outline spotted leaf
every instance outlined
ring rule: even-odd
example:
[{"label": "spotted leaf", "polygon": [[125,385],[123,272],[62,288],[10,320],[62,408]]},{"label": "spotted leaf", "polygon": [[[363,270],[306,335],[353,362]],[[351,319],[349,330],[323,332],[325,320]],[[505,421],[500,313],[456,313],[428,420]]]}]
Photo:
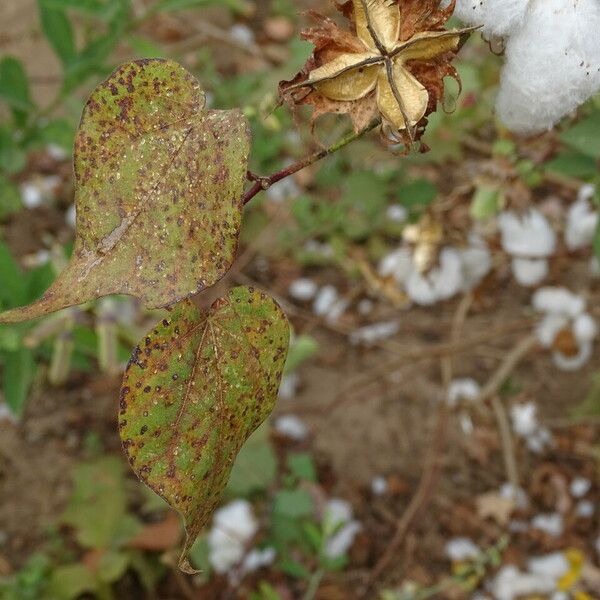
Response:
[{"label": "spotted leaf", "polygon": [[236,251],[241,218],[241,197],[246,174],[250,140],[248,122],[240,111],[205,110],[205,96],[196,80],[178,64],[169,60],[151,59],[124,64],[93,92],[86,104],[75,142],[74,164],[76,190],[77,232],[73,254],[68,266],[41,299],[29,306],[12,310],[0,316],[1,322],[14,322],[32,318],[105,295],[117,293],[137,296],[149,308],[165,306],[194,294],[218,281],[231,265]]},{"label": "spotted leaf", "polygon": [[135,350],[125,374],[120,399],[119,430],[125,452],[133,469],[142,481],[162,497],[184,517],[187,535],[180,566],[186,573],[191,570],[186,557],[191,546],[218,503],[231,471],[235,457],[246,440],[273,410],[287,352],[289,337],[288,321],[275,301],[264,293],[248,287],[239,287],[215,302],[208,311],[203,311],[187,300],[176,305],[168,318],[151,331]]}]

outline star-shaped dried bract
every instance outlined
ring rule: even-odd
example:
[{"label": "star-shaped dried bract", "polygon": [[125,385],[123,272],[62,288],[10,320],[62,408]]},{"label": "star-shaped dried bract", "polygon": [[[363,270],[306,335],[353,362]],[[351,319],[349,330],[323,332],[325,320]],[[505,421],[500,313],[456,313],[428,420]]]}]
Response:
[{"label": "star-shaped dried bract", "polygon": [[318,27],[304,31],[302,37],[315,45],[315,50],[302,71],[292,81],[280,83],[280,95],[294,107],[305,104],[314,105],[313,121],[323,113],[348,113],[356,131],[362,130],[379,114],[387,131],[396,139],[409,143],[421,136],[425,116],[436,110],[438,102],[443,96],[443,78],[450,75],[458,80],[458,75],[450,63],[473,28],[446,31],[443,26],[454,11],[454,2],[444,9],[440,8],[440,0],[350,0],[336,7],[353,23],[354,32],[344,31],[331,20],[313,13],[320,23]]}]

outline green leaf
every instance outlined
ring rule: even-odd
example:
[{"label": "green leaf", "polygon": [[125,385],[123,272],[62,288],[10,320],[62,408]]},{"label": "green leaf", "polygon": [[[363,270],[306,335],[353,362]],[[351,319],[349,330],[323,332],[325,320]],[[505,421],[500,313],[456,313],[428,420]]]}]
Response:
[{"label": "green leaf", "polygon": [[42,29],[48,41],[65,67],[72,61],[76,55],[74,32],[70,22],[64,11],[53,8],[47,6],[46,0],[38,0],[38,5]]},{"label": "green leaf", "polygon": [[243,444],[273,410],[289,343],[289,323],[280,308],[269,296],[252,288],[238,286],[225,297],[218,299],[208,311],[202,311],[190,301],[181,302],[173,308],[170,316],[149,333],[135,350],[126,371],[121,391],[119,426],[123,447],[136,474],[184,517],[187,536],[179,567],[186,572],[192,571],[186,558],[189,550],[219,501],[228,478],[235,458]]},{"label": "green leaf", "polygon": [[49,9],[57,9],[61,10],[70,9],[74,9],[94,15],[103,15],[113,2],[105,0],[43,0],[43,5]]},{"label": "green leaf", "polygon": [[217,282],[228,270],[235,256],[242,212],[241,197],[246,175],[250,140],[247,120],[240,111],[204,110],[205,98],[196,80],[176,62],[152,58],[125,64],[95,90],[86,104],[75,145],[77,232],[74,249],[68,266],[39,301],[29,306],[0,315],[0,322],[15,322],[33,318],[110,294],[127,294],[139,297],[147,308],[163,307],[195,294]]},{"label": "green leaf", "polygon": [[498,213],[500,196],[498,188],[494,186],[480,185],[476,189],[475,193],[471,202],[470,211],[471,217],[476,220],[482,220],[490,218],[494,216]]},{"label": "green leaf", "polygon": [[35,373],[35,363],[32,351],[27,348],[22,348],[13,352],[8,352],[4,355],[3,386],[4,397],[7,405],[15,416],[20,416],[23,410]]},{"label": "green leaf", "polygon": [[98,562],[97,567],[96,574],[99,580],[105,583],[113,583],[119,580],[125,573],[129,564],[129,557],[125,552],[112,551],[108,551],[102,553]]},{"label": "green leaf", "polygon": [[18,211],[22,208],[22,202],[19,190],[15,184],[0,175],[0,220]]},{"label": "green leaf", "polygon": [[312,516],[314,509],[313,501],[309,493],[303,489],[295,489],[293,490],[281,490],[277,492],[274,499],[273,510],[276,515],[294,519]]},{"label": "green leaf", "polygon": [[423,209],[434,201],[438,193],[437,187],[429,181],[424,179],[418,179],[403,185],[398,191],[398,196],[403,206],[410,209]]},{"label": "green leaf", "polygon": [[23,150],[17,143],[13,137],[13,132],[7,128],[0,127],[0,170],[8,174],[18,173],[25,167],[26,161],[26,156]]},{"label": "green leaf", "polygon": [[63,516],[63,521],[74,528],[77,540],[84,548],[97,549],[106,549],[117,546],[140,531],[140,523],[133,522],[131,516],[127,514],[127,500],[123,464],[117,457],[109,456],[78,466],[73,477],[73,493],[66,511]]},{"label": "green leaf", "polygon": [[224,5],[233,10],[239,11],[243,11],[247,9],[247,6],[244,0],[159,0],[156,5],[152,8],[152,12],[164,12],[182,10],[216,5],[220,6]]},{"label": "green leaf", "polygon": [[596,160],[600,160],[600,111],[597,111],[560,135],[561,140],[573,149]]},{"label": "green leaf", "polygon": [[0,281],[3,283],[0,286],[0,303],[4,306],[13,307],[27,301],[27,285],[26,280],[21,269],[14,259],[8,247],[4,243],[0,241]]},{"label": "green leaf", "polygon": [[97,589],[98,583],[91,570],[82,564],[72,564],[57,567],[53,570],[50,583],[50,594],[48,597],[54,600],[75,600],[85,593],[92,593]]},{"label": "green leaf", "polygon": [[227,493],[234,497],[247,496],[254,492],[266,490],[275,478],[277,470],[277,459],[269,441],[269,428],[263,425],[251,436],[241,449],[233,467],[227,487]]},{"label": "green leaf", "polygon": [[598,167],[596,161],[591,157],[579,152],[566,151],[561,153],[552,160],[545,164],[545,168],[550,171],[576,178],[585,178],[592,177],[597,173]]},{"label": "green leaf", "polygon": [[290,471],[297,479],[307,481],[316,482],[317,478],[316,471],[312,457],[307,453],[295,453],[289,455],[287,461],[287,466]]},{"label": "green leaf", "polygon": [[31,98],[28,79],[22,64],[18,59],[10,56],[5,56],[0,62],[0,98],[6,102],[11,108],[23,111],[27,111],[31,109],[33,105]]}]

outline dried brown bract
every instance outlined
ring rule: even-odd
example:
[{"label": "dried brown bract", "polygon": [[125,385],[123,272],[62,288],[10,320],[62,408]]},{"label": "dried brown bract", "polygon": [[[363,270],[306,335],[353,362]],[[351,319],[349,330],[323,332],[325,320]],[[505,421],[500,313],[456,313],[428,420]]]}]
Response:
[{"label": "dried brown bract", "polygon": [[313,121],[325,113],[349,114],[356,131],[362,130],[380,114],[385,131],[394,140],[410,143],[418,139],[423,131],[427,115],[435,111],[443,95],[443,78],[448,75],[458,80],[458,75],[451,63],[466,37],[474,29],[445,30],[444,25],[454,11],[454,1],[445,8],[440,8],[440,0],[349,0],[335,6],[351,21],[351,31],[343,30],[332,20],[315,13],[310,13],[319,25],[302,32],[302,37],[314,44],[315,50],[301,72],[293,80],[280,83],[280,96],[294,107],[306,104],[314,106]]}]

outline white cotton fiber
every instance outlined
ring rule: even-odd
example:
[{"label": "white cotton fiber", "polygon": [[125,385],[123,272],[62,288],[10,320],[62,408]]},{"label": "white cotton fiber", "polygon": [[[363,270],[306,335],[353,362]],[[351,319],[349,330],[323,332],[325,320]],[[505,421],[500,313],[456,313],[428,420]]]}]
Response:
[{"label": "white cotton fiber", "polygon": [[457,0],[455,14],[466,23],[473,25],[483,25],[483,32],[488,35],[504,36],[511,33],[522,24],[530,1],[526,0]]},{"label": "white cotton fiber", "polygon": [[407,279],[414,268],[412,256],[410,249],[405,246],[386,255],[380,262],[378,271],[380,276],[385,277],[393,277],[398,284],[403,284]]},{"label": "white cotton fiber", "polygon": [[497,103],[497,115],[509,128],[517,132],[530,133],[550,128],[564,116],[573,111],[600,88],[600,3],[596,0],[531,0],[523,26],[517,29],[506,44],[506,56]]},{"label": "white cotton fiber", "polygon": [[598,327],[596,322],[590,314],[585,313],[576,317],[573,323],[573,333],[577,341],[581,343],[593,341],[598,334]]},{"label": "white cotton fiber", "polygon": [[492,256],[486,244],[480,240],[473,238],[471,242],[471,246],[461,251],[462,270],[463,282],[463,289],[467,291],[472,289],[478,285],[488,274],[492,267]]},{"label": "white cotton fiber", "polygon": [[542,258],[550,256],[554,252],[556,245],[556,236],[550,224],[543,214],[536,209],[531,209],[521,215],[508,211],[501,213],[498,218],[498,223],[502,236],[502,245],[505,251],[511,255],[526,258]]},{"label": "white cotton fiber", "polygon": [[544,317],[537,326],[535,331],[536,337],[541,346],[545,348],[549,348],[553,346],[555,339],[559,332],[569,326],[570,323],[569,318],[563,315],[551,313],[544,316]]},{"label": "white cotton fiber", "polygon": [[588,342],[580,342],[578,346],[578,353],[574,356],[567,356],[558,351],[553,353],[553,361],[558,368],[564,371],[576,371],[583,367],[590,359],[593,353],[593,347],[591,342],[587,341]]},{"label": "white cotton fiber", "polygon": [[545,287],[536,291],[532,300],[533,307],[539,312],[562,315],[574,318],[585,311],[585,302],[584,298],[571,292],[567,289],[562,287]]},{"label": "white cotton fiber", "polygon": [[406,294],[417,304],[425,306],[431,305],[441,300],[447,300],[459,292],[462,288],[464,283],[463,278],[461,255],[455,248],[445,248],[440,252],[439,264],[428,273],[422,274],[415,270],[411,272],[406,282]]},{"label": "white cotton fiber", "polygon": [[517,257],[512,259],[511,268],[515,279],[521,286],[528,287],[533,287],[538,285],[547,277],[549,270],[548,260],[544,259],[537,259],[521,258]]},{"label": "white cotton fiber", "polygon": [[569,208],[565,233],[565,241],[568,248],[572,250],[576,250],[591,245],[598,227],[599,216],[597,211],[593,209],[587,199],[581,198]]}]

